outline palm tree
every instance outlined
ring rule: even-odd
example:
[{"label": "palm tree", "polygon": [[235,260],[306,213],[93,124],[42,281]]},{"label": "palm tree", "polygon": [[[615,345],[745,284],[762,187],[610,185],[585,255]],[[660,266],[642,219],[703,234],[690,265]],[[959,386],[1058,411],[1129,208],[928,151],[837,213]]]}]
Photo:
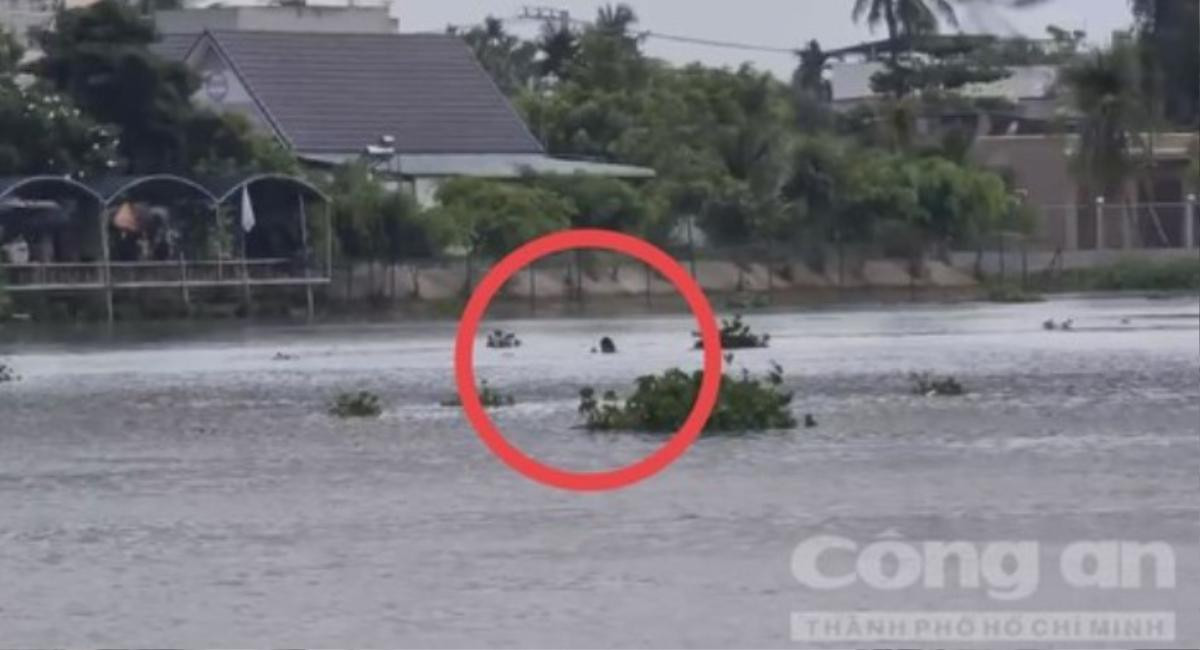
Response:
[{"label": "palm tree", "polygon": [[527,85],[534,71],[534,62],[537,52],[535,45],[507,32],[501,19],[488,15],[483,25],[474,27],[462,35],[463,39],[473,51],[480,64],[489,74],[505,94],[512,95],[516,93]]},{"label": "palm tree", "polygon": [[619,4],[615,6],[609,4],[599,8],[595,25],[595,29],[611,35],[626,36],[632,26],[639,22],[636,13],[627,4]]},{"label": "palm tree", "polygon": [[543,56],[537,64],[540,77],[561,80],[565,78],[570,62],[574,59],[579,49],[579,35],[571,29],[570,25],[548,22],[542,25],[541,35],[536,43]]},{"label": "palm tree", "polygon": [[1144,119],[1136,54],[1130,45],[1117,42],[1111,49],[1094,51],[1063,70],[1063,81],[1069,92],[1071,107],[1078,116],[1078,146],[1074,156],[1075,171],[1094,197],[1125,199],[1129,179],[1135,174],[1138,166],[1134,154]]},{"label": "palm tree", "polygon": [[1148,198],[1148,215],[1159,240],[1166,245],[1168,238],[1155,207],[1155,188],[1152,180],[1155,164],[1156,117],[1153,101],[1147,99],[1139,64],[1138,46],[1117,40],[1108,50],[1097,50],[1064,69],[1063,80],[1069,90],[1073,109],[1078,116],[1078,145],[1073,159],[1074,172],[1080,179],[1089,198],[1103,197],[1124,203],[1125,218],[1130,218],[1129,205],[1141,194]]},{"label": "palm tree", "polygon": [[887,27],[890,62],[893,67],[898,65],[903,45],[901,41],[908,41],[907,47],[911,48],[911,39],[915,36],[931,33],[937,33],[939,22],[943,22],[957,29],[959,23],[957,13],[951,0],[855,0],[852,17],[855,22],[860,22],[865,17],[868,25],[873,29],[883,24]]}]

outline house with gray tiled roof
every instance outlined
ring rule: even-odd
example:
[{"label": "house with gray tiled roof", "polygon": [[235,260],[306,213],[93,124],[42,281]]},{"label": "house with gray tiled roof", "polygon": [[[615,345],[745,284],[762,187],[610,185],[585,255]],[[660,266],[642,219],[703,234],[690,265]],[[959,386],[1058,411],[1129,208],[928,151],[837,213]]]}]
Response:
[{"label": "house with gray tiled roof", "polygon": [[160,55],[184,61],[200,75],[203,83],[193,100],[217,110],[239,112],[264,132],[272,134],[307,162],[326,166],[362,158],[370,147],[380,167],[401,178],[423,204],[431,201],[441,180],[452,176],[516,177],[524,173],[585,173],[634,178],[653,176],[652,169],[551,158],[460,38],[446,34],[348,33],[206,30],[197,34],[168,34],[154,47]]}]

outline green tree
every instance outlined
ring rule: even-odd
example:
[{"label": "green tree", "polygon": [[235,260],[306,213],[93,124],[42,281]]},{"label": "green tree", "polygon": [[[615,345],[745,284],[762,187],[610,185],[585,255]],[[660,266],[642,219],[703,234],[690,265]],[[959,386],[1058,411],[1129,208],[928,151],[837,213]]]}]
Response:
[{"label": "green tree", "polygon": [[1138,40],[1142,48],[1143,81],[1146,97],[1153,101],[1162,117],[1177,127],[1200,128],[1200,47],[1200,0],[1130,0],[1135,15]]},{"label": "green tree", "polygon": [[953,27],[958,27],[957,11],[949,0],[856,0],[851,15],[855,23],[865,19],[868,25],[873,29],[882,24],[887,29],[890,65],[894,68],[899,67],[901,54],[906,50],[905,41],[911,42],[913,37],[936,32],[940,19]]},{"label": "green tree", "polygon": [[121,0],[102,0],[81,9],[60,9],[56,16],[56,29],[41,32],[37,38],[45,55],[31,64],[30,69],[48,85],[71,99],[82,111],[101,123],[114,125],[119,131],[119,149],[130,173],[150,173],[166,171],[190,172],[196,166],[257,167],[279,164],[278,151],[258,162],[253,156],[269,151],[264,145],[253,143],[247,126],[231,116],[214,114],[194,107],[190,99],[198,83],[185,64],[161,60],[147,49],[156,37],[152,21]]},{"label": "green tree", "polygon": [[489,15],[482,26],[477,26],[460,35],[473,51],[478,61],[505,94],[513,95],[530,84],[537,70],[535,61],[538,51],[537,46],[505,31],[503,20]]},{"label": "green tree", "polygon": [[631,31],[638,21],[636,13],[626,5],[605,5],[599,9],[595,23],[579,37],[576,55],[565,69],[565,78],[590,89],[611,92],[643,88],[649,80],[650,64],[642,54],[640,48],[642,37]]},{"label": "green tree", "polygon": [[527,181],[530,186],[550,191],[566,200],[570,208],[569,217],[571,227],[578,228],[597,228],[634,233],[650,221],[652,209],[643,195],[629,183],[615,178],[581,174],[568,175],[549,175],[532,177]]},{"label": "green tree", "polygon": [[50,90],[40,83],[17,83],[17,65],[23,54],[19,44],[6,32],[0,29],[0,135],[0,175],[41,174],[90,174],[99,173],[119,164],[120,158],[116,151],[115,129],[98,123],[80,111],[68,98]]},{"label": "green tree", "polygon": [[327,188],[332,200],[335,240],[342,255],[349,258],[385,262],[434,256],[437,248],[426,220],[412,198],[405,193],[388,190],[373,176],[364,164],[348,164],[338,168]]},{"label": "green tree", "polygon": [[542,79],[557,82],[565,78],[567,67],[577,54],[579,47],[579,36],[568,24],[549,22],[543,24],[537,46],[541,56],[537,63],[537,73]]},{"label": "green tree", "polygon": [[17,40],[4,26],[0,24],[0,83],[11,82],[18,71],[18,66],[24,54],[24,50]]},{"label": "green tree", "polygon": [[472,258],[479,255],[494,258],[502,257],[524,243],[549,232],[567,227],[574,208],[569,201],[551,191],[518,183],[508,183],[475,178],[456,178],[445,183],[438,192],[439,205],[429,211],[428,220],[435,238],[441,246],[460,248]]},{"label": "green tree", "polygon": [[1071,107],[1078,115],[1078,141],[1073,162],[1076,174],[1083,182],[1091,196],[1104,196],[1111,199],[1127,199],[1127,186],[1139,167],[1135,152],[1147,121],[1142,94],[1137,55],[1133,45],[1116,41],[1110,49],[1093,51],[1063,70],[1062,78],[1070,94]]}]

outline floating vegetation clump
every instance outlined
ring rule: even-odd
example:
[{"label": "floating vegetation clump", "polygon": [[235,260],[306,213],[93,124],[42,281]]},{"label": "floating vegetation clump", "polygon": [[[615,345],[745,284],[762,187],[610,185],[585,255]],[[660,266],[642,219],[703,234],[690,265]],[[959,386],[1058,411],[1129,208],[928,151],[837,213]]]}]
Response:
[{"label": "floating vegetation clump", "polygon": [[[720,334],[722,348],[727,350],[738,349],[767,348],[769,343],[770,334],[760,335],[753,333],[748,325],[744,323],[740,314],[734,316],[732,320],[722,319]],[[703,349],[703,342],[700,333],[694,331],[693,335],[696,339],[694,349]]]},{"label": "floating vegetation clump", "polygon": [[[694,405],[702,379],[702,372],[688,373],[675,367],[659,375],[649,375],[638,378],[632,395],[623,401],[613,390],[599,396],[591,386],[581,390],[579,411],[585,420],[585,428],[594,431],[623,431],[657,433],[672,433],[681,427]],[[777,364],[772,364],[771,372],[759,379],[744,370],[740,377],[723,376],[717,404],[705,427],[705,432],[737,434],[759,431],[791,429],[798,425],[789,408],[794,395],[783,390],[783,369]]]},{"label": "floating vegetation clump", "polygon": [[487,348],[504,349],[520,348],[521,344],[520,339],[512,332],[497,329],[489,333],[487,339]]},{"label": "floating vegetation clump", "polygon": [[0,383],[4,383],[17,381],[19,378],[14,369],[6,364],[0,363]]},{"label": "floating vegetation clump", "polygon": [[361,391],[354,393],[345,393],[338,395],[328,412],[332,415],[343,419],[356,418],[376,418],[382,414],[382,408],[379,396],[368,391]]},{"label": "floating vegetation clump", "polygon": [[[488,381],[483,381],[478,389],[478,393],[481,404],[486,408],[499,408],[516,405],[516,400],[512,395],[503,393],[489,386]],[[441,405],[445,407],[458,407],[462,405],[461,399],[457,395],[452,398],[442,402]]]},{"label": "floating vegetation clump", "polygon": [[951,376],[937,376],[931,373],[911,373],[909,377],[912,385],[912,393],[916,395],[931,397],[963,396],[966,392],[964,386],[955,378]]}]

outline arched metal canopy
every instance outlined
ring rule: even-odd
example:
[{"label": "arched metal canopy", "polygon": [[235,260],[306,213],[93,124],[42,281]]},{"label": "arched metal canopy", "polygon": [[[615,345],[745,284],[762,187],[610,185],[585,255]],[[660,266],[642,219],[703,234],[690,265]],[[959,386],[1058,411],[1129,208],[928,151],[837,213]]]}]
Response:
[{"label": "arched metal canopy", "polygon": [[0,199],[20,196],[22,190],[38,187],[59,187],[70,193],[82,194],[103,204],[103,199],[94,189],[67,176],[36,175],[19,177],[15,176],[5,177],[0,177]]},{"label": "arched metal canopy", "polygon": [[205,184],[218,203],[223,203],[231,199],[245,187],[262,182],[276,182],[292,186],[299,190],[317,198],[326,203],[330,202],[330,197],[310,182],[300,177],[276,173],[261,173],[247,176],[221,178],[209,180]]},{"label": "arched metal canopy", "polygon": [[0,199],[19,194],[22,189],[35,186],[59,186],[66,190],[86,195],[107,206],[132,191],[149,186],[173,186],[196,197],[214,204],[223,203],[248,186],[262,182],[273,182],[289,185],[324,202],[330,202],[330,197],[315,185],[300,177],[276,173],[261,173],[249,175],[210,179],[200,182],[180,175],[170,174],[103,176],[87,179],[82,182],[66,176],[41,175],[0,177]]},{"label": "arched metal canopy", "polygon": [[216,204],[216,198],[208,189],[199,183],[188,178],[172,174],[155,174],[140,176],[110,176],[100,177],[87,181],[87,185],[99,196],[105,206],[111,206],[115,201],[133,190],[150,186],[172,186],[202,199],[211,204]]}]

